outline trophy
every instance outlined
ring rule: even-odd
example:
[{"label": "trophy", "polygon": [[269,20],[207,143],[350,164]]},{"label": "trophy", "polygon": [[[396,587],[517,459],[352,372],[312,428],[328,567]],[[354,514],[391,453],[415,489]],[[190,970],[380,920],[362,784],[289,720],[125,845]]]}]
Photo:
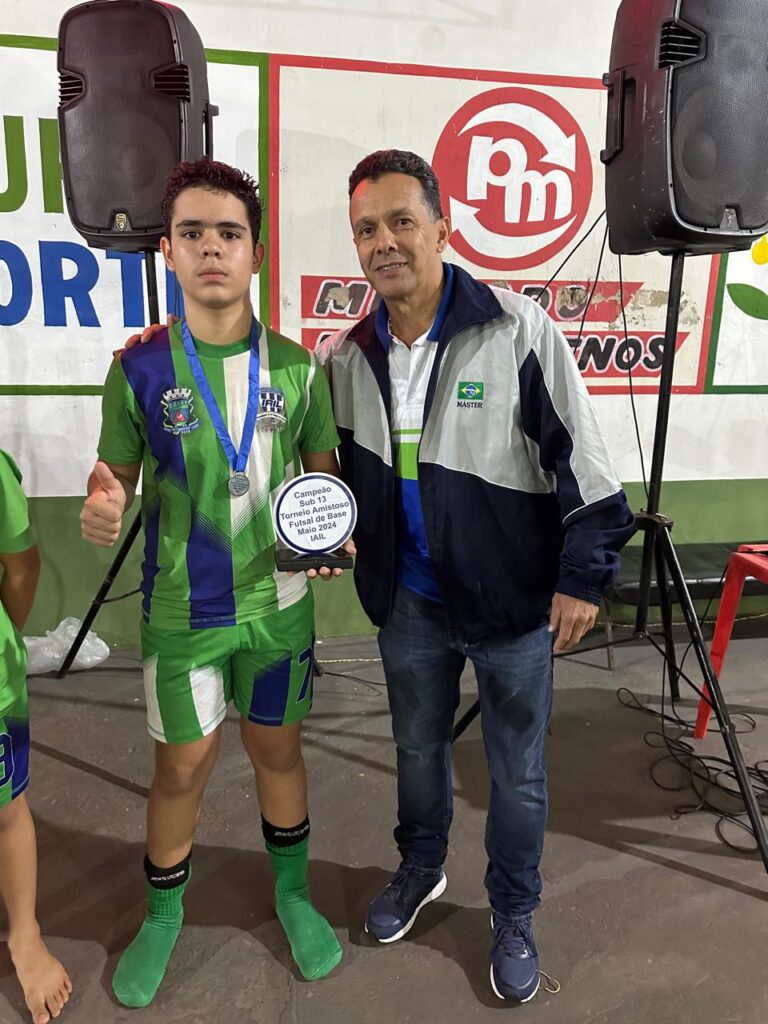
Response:
[{"label": "trophy", "polygon": [[340,548],[351,536],[356,522],[357,510],[354,496],[348,487],[336,477],[323,473],[315,472],[300,475],[290,480],[280,491],[273,505],[273,522],[277,539],[276,564],[278,570],[293,572],[325,567],[347,569],[353,566],[352,556]]}]

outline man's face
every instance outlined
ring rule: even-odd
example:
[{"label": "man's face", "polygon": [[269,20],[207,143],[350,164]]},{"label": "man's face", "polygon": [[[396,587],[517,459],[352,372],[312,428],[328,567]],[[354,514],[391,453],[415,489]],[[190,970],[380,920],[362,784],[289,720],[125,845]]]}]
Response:
[{"label": "man's face", "polygon": [[162,252],[168,266],[176,275],[187,301],[191,300],[207,308],[226,308],[241,300],[250,290],[252,275],[258,272],[264,257],[264,249],[260,242],[254,245],[245,203],[233,194],[200,187],[189,187],[178,194],[173,212],[170,240],[164,237],[161,241]]},{"label": "man's face", "polygon": [[375,181],[365,180],[358,185],[350,199],[350,218],[361,267],[368,281],[385,300],[417,299],[420,293],[430,291],[439,286],[442,276],[441,254],[447,243],[450,231],[448,218],[435,219],[425,202],[422,186],[417,178],[399,173],[389,173]]}]

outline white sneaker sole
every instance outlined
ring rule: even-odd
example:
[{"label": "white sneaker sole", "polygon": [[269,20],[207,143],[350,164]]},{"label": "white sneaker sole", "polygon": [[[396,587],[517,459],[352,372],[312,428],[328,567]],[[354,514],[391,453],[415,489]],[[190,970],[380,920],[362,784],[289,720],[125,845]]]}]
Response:
[{"label": "white sneaker sole", "polygon": [[490,973],[490,980],[492,988],[496,996],[500,999],[507,1002],[513,1001],[522,1004],[526,1003],[532,1000],[537,993],[540,986],[540,976],[538,980],[535,988],[531,995],[523,999],[518,999],[514,997],[506,997],[501,994],[496,986],[494,976],[493,967],[491,964]]},{"label": "white sneaker sole", "polygon": [[[447,877],[444,873],[435,887],[427,895],[418,906],[410,919],[401,930],[391,937],[383,938],[373,935],[379,942],[385,944],[394,942],[405,936],[413,926],[420,911],[425,905],[441,896],[447,887]],[[369,932],[366,921],[365,928],[366,933],[373,934]]]}]

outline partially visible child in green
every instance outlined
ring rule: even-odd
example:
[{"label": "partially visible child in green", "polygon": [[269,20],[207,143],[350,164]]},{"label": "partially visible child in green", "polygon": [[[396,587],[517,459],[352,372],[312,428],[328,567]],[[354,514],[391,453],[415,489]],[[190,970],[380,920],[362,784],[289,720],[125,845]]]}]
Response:
[{"label": "partially visible child in green", "polygon": [[10,954],[34,1024],[44,1024],[59,1016],[72,990],[70,978],[60,962],[51,955],[42,939],[35,912],[37,861],[35,830],[24,792],[29,780],[29,726],[26,678],[26,650],[20,634],[34,600],[40,565],[39,555],[18,468],[9,455],[0,449],[0,565],[2,572],[0,583],[0,893],[8,914]]}]

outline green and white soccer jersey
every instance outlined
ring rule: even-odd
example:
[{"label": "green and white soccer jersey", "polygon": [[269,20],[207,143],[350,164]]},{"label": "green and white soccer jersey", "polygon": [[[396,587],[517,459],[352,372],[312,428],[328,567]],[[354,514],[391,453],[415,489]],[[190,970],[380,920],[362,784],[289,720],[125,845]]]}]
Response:
[{"label": "green and white soccer jersey", "polygon": [[[181,340],[179,324],[158,333],[149,344],[128,350],[110,369],[105,386],[99,456],[107,462],[125,465],[143,461],[142,507],[145,533],[145,555],[142,586],[144,618],[151,626],[169,630],[199,629],[239,625],[297,602],[308,592],[304,573],[291,576],[275,571],[275,539],[270,506],[283,484],[301,471],[299,452],[331,451],[338,444],[327,380],[310,352],[262,326],[260,332],[259,416],[245,471],[251,481],[247,494],[234,498],[228,491],[230,466],[193,377]],[[236,450],[243,430],[248,394],[249,342],[245,340],[224,346],[194,343]]]},{"label": "green and white soccer jersey", "polygon": [[[35,535],[30,520],[27,501],[21,485],[21,474],[16,464],[8,454],[0,449],[0,553],[16,554],[27,550],[35,544]],[[11,621],[6,610],[0,601],[0,714],[20,699],[25,694],[26,680],[26,649],[20,635]]]}]

